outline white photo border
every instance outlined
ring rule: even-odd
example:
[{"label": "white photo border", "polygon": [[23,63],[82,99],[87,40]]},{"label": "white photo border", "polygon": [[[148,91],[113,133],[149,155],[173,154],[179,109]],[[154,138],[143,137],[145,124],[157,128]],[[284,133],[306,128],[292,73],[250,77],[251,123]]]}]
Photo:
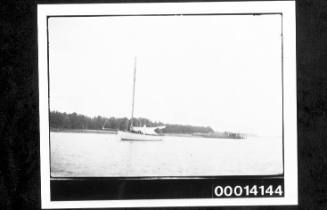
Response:
[{"label": "white photo border", "polygon": [[[40,144],[41,178],[41,208],[91,208],[144,207],[170,207],[174,206],[178,207],[189,206],[245,206],[268,205],[298,205],[298,199],[297,147],[297,125],[296,58],[295,11],[295,1],[253,1],[249,2],[216,2],[194,3],[124,3],[92,4],[39,4],[37,8],[38,40],[39,95]],[[50,164],[49,137],[50,133],[49,124],[49,116],[48,57],[47,22],[48,16],[83,15],[101,15],[106,14],[111,15],[134,14],[132,15],[147,14],[179,14],[177,13],[200,14],[212,13],[235,14],[262,13],[279,13],[282,15],[283,47],[282,52],[283,68],[283,117],[284,165],[284,197],[264,198],[236,198],[176,199],[151,199],[123,200],[83,201],[51,201],[50,194]]]}]

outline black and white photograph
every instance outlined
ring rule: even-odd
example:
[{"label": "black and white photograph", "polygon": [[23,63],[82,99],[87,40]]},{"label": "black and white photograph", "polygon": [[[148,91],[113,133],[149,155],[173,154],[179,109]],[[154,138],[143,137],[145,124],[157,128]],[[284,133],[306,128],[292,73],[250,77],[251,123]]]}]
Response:
[{"label": "black and white photograph", "polygon": [[42,207],[47,208],[90,207],[198,206],[271,205],[288,205],[297,203],[297,164],[295,44],[295,1],[271,2],[258,2],[165,3],[77,4],[38,4],[39,80]]}]

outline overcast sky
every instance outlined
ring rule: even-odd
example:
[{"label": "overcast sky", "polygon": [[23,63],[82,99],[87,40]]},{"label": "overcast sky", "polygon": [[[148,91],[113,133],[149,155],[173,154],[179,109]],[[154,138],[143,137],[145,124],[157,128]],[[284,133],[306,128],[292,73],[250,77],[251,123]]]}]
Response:
[{"label": "overcast sky", "polygon": [[166,123],[172,123],[209,126],[218,131],[233,131],[267,135],[281,136],[282,107],[281,70],[281,15],[242,16],[220,15],[222,16],[192,16],[104,17],[49,18],[49,27],[50,109],[69,113],[74,112],[90,116],[123,117],[131,117],[134,57],[137,57],[136,91],[135,100],[135,116]]}]

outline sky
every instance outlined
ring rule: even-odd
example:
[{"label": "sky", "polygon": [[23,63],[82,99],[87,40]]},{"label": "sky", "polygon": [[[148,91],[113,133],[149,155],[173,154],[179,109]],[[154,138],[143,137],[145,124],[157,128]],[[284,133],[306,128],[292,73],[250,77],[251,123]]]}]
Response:
[{"label": "sky", "polygon": [[134,58],[136,57],[135,117],[144,117],[154,121],[188,125],[209,126],[218,131],[232,131],[267,136],[281,136],[282,129],[281,46],[281,15],[212,15],[208,16],[161,16],[113,17],[71,17],[49,18],[49,72],[50,94],[50,110],[72,113],[73,112],[89,116],[120,117],[131,117],[132,101]]}]

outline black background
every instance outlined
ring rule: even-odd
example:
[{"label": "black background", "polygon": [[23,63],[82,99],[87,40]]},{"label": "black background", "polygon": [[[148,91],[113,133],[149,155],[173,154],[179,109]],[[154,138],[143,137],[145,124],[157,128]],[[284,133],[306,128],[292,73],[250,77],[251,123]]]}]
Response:
[{"label": "black background", "polygon": [[[30,0],[1,0],[0,5],[1,17],[0,21],[1,31],[0,37],[1,43],[1,51],[0,92],[1,96],[0,105],[0,209],[40,209],[40,183],[38,105],[37,39],[36,1]],[[240,209],[327,209],[327,143],[327,112],[327,53],[326,49],[327,41],[327,0],[299,0],[296,7],[297,17],[297,71],[298,115],[299,207],[240,207]],[[90,1],[77,0],[60,1],[40,1],[40,3],[86,3]],[[101,1],[97,0],[93,2],[115,2],[113,1]],[[228,206],[220,209],[230,209]],[[115,1],[119,2],[129,2],[127,1]]]},{"label": "black background", "polygon": [[[253,186],[257,186],[258,194],[249,193],[248,196],[245,195],[245,190],[243,190],[243,194],[239,196],[231,195],[230,198],[243,197],[284,197],[284,194],[280,195],[276,193],[272,194],[273,195],[265,194],[261,195],[259,189],[262,185],[266,189],[270,186],[272,186],[274,193],[278,186],[281,186],[282,192],[284,192],[284,178],[282,174],[281,176],[238,176],[198,177],[196,179],[181,177],[177,179],[167,179],[167,177],[162,179],[134,178],[127,177],[123,178],[111,177],[91,177],[83,178],[55,179],[50,181],[51,195],[51,201],[74,201],[97,200],[149,199],[183,199],[188,198],[192,199],[199,198],[214,198],[214,188],[218,186],[224,187],[228,186],[235,187],[237,185],[244,189],[247,185],[251,190]],[[221,198],[227,197],[224,194]]]}]

